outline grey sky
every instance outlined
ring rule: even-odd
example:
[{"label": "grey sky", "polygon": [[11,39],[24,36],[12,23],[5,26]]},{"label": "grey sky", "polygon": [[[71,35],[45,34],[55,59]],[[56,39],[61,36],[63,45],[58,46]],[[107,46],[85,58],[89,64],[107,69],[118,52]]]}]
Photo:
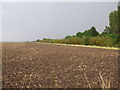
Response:
[{"label": "grey sky", "polygon": [[78,2],[74,2],[76,3],[70,2],[44,2],[38,2],[32,3],[34,2],[29,2],[27,3],[23,2],[21,3],[3,3],[2,12],[2,23],[3,35],[3,41],[23,41],[41,39],[45,37],[46,38],[57,38],[55,39],[63,38],[67,35],[73,35],[80,31],[83,31],[92,27],[93,26],[95,26],[99,32],[102,32],[106,25],[108,25],[108,17],[110,12],[116,10],[117,8],[118,3],[116,2],[111,2],[105,3],[107,2],[98,3],[94,3],[84,2],[86,3]]},{"label": "grey sky", "polygon": [[0,43],[2,40],[2,3],[0,3]]}]

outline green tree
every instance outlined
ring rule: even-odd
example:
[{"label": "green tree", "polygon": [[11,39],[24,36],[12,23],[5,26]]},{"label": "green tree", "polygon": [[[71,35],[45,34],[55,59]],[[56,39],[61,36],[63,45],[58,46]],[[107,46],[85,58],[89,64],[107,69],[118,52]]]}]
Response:
[{"label": "green tree", "polygon": [[110,27],[109,32],[112,33],[118,33],[118,11],[114,11],[110,13],[109,18],[109,23]]},{"label": "green tree", "polygon": [[107,25],[104,31],[102,32],[105,33],[110,34],[114,33],[118,33],[118,13],[119,15],[118,11],[114,11],[110,13],[109,16],[109,28]]},{"label": "green tree", "polygon": [[98,36],[100,34],[95,30],[97,29],[93,26],[90,30],[91,36]]},{"label": "green tree", "polygon": [[102,36],[108,34],[109,34],[110,27],[106,26],[104,30],[101,34]]},{"label": "green tree", "polygon": [[95,27],[93,27],[95,26],[91,27],[91,29],[87,30],[84,31],[83,35],[86,36],[93,36],[94,37],[99,35],[99,33],[97,32]]},{"label": "green tree", "polygon": [[39,42],[42,40],[38,39],[35,41]]},{"label": "green tree", "polygon": [[43,40],[47,40],[47,38],[43,38]]},{"label": "green tree", "polygon": [[65,39],[68,39],[72,37],[73,36],[68,35],[70,36],[66,36]]},{"label": "green tree", "polygon": [[120,35],[120,5],[118,8],[118,32]]},{"label": "green tree", "polygon": [[79,38],[81,38],[83,35],[83,33],[81,32],[79,32],[75,35]]}]

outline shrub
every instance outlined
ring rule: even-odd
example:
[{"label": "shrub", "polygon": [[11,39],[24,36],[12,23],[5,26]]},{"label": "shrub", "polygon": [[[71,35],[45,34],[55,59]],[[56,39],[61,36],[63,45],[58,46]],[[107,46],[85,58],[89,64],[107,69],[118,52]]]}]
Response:
[{"label": "shrub", "polygon": [[85,45],[89,45],[90,43],[90,36],[83,36],[82,39],[82,44]]}]

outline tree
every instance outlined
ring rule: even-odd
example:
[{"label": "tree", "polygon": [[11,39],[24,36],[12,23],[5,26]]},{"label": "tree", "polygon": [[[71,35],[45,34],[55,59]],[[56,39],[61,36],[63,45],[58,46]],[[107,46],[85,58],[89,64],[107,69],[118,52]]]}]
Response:
[{"label": "tree", "polygon": [[99,33],[97,32],[95,27],[94,26],[90,28],[92,29],[86,30],[85,30],[83,34],[85,35],[83,36],[93,36],[94,37],[99,35]]},{"label": "tree", "polygon": [[112,33],[118,33],[118,11],[114,11],[110,13],[109,18],[109,23],[110,27],[109,32]]},{"label": "tree", "polygon": [[38,39],[35,41],[39,42],[42,40]]},{"label": "tree", "polygon": [[118,33],[118,13],[119,15],[118,11],[114,11],[110,13],[109,16],[109,28],[107,25],[104,31],[102,32],[105,33],[109,34]]},{"label": "tree", "polygon": [[104,35],[105,34],[109,34],[109,31],[110,27],[106,26],[104,30],[101,34]]},{"label": "tree", "polygon": [[81,38],[83,35],[83,33],[81,32],[79,32],[75,35],[79,38]]},{"label": "tree", "polygon": [[118,6],[118,32],[120,35],[120,6]]},{"label": "tree", "polygon": [[95,30],[97,29],[93,26],[90,30],[91,37],[92,36],[98,36],[100,34]]},{"label": "tree", "polygon": [[72,37],[73,36],[68,35],[70,36],[66,36],[65,39],[68,39]]}]

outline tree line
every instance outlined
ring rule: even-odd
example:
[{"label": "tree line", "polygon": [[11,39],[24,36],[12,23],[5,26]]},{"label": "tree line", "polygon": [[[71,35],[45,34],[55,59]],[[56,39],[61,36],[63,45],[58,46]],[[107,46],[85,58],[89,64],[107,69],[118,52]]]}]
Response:
[{"label": "tree line", "polygon": [[39,40],[38,38],[37,42],[53,43],[68,44],[73,44],[86,45],[90,45],[103,46],[118,47],[120,44],[120,26],[119,22],[120,23],[118,19],[120,16],[120,8],[119,6],[117,11],[114,11],[109,14],[109,26],[106,26],[102,33],[99,33],[93,25],[90,29],[83,31],[85,32],[77,32],[76,35],[71,35],[64,37],[66,38],[60,39],[51,39],[43,38],[43,40]]}]

